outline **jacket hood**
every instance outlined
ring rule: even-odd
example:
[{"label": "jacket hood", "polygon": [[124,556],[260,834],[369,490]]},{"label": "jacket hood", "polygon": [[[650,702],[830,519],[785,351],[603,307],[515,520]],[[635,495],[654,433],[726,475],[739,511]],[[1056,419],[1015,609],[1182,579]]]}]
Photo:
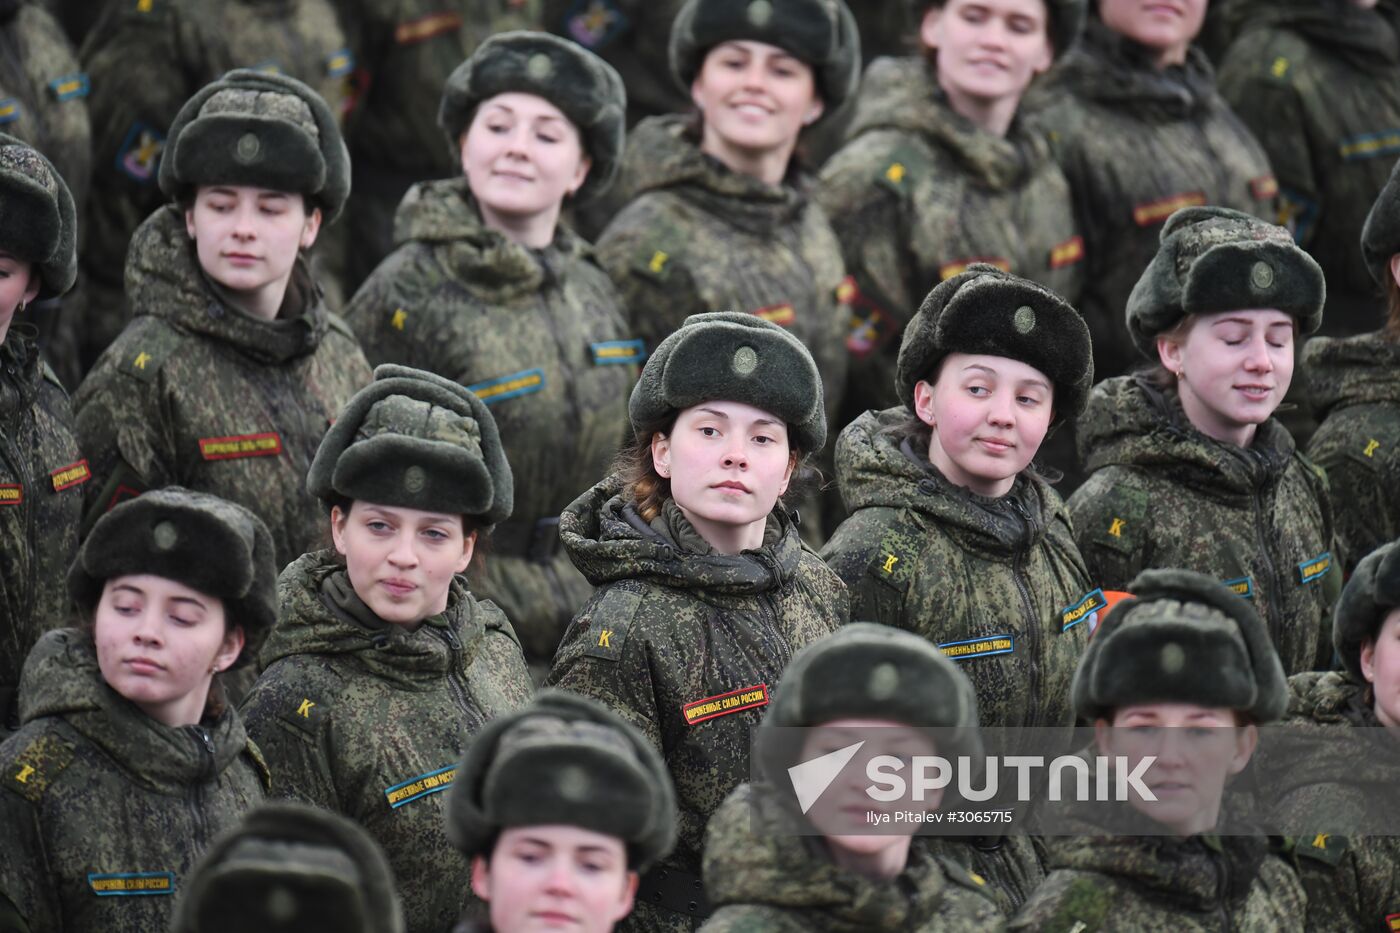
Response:
[{"label": "jacket hood", "polygon": [[757,234],[766,234],[794,221],[806,207],[809,182],[792,159],[784,184],[775,187],[729,169],[717,160],[703,153],[688,131],[691,119],[680,114],[645,118],[629,134],[621,178],[627,201],[652,191],[673,191],[724,221]]},{"label": "jacket hood", "polygon": [[1385,338],[1379,332],[1344,338],[1315,337],[1307,342],[1302,351],[1302,370],[1307,380],[1310,396],[1320,420],[1333,410],[1360,404],[1385,403],[1400,404],[1400,344]]},{"label": "jacket hood", "polygon": [[707,598],[752,596],[779,589],[795,579],[804,550],[796,528],[780,503],[769,516],[763,546],[734,556],[715,553],[669,499],[663,514],[646,524],[623,494],[624,481],[614,474],[592,487],[567,507],[561,516],[559,536],[574,564],[595,587],[621,579],[643,579],[654,584],[692,591]]},{"label": "jacket hood", "polygon": [[1306,744],[1308,731],[1328,737],[1325,755],[1304,744],[1294,747],[1276,742],[1260,742],[1265,759],[1276,758],[1282,766],[1268,767],[1270,792],[1277,800],[1297,788],[1313,785],[1329,785],[1338,804],[1347,793],[1364,793],[1365,784],[1385,785],[1388,789],[1400,781],[1400,744],[1384,729],[1375,714],[1371,688],[1354,680],[1345,672],[1305,672],[1289,679],[1290,697],[1283,736],[1288,740],[1298,733]]},{"label": "jacket hood", "polygon": [[536,293],[561,279],[568,264],[593,256],[591,247],[562,224],[557,225],[553,244],[542,249],[532,249],[515,242],[485,224],[465,176],[413,185],[397,209],[394,222],[394,240],[397,246],[416,242],[431,248],[442,265],[464,285],[487,300],[502,301],[520,295]]},{"label": "jacket hood", "polygon": [[849,510],[872,507],[910,510],[926,514],[956,538],[963,547],[976,553],[1003,556],[1040,543],[1057,512],[1066,509],[1061,499],[1044,480],[1027,470],[1018,476],[1010,492],[999,498],[984,497],[950,482],[928,461],[926,448],[889,430],[909,418],[907,408],[895,407],[880,412],[866,411],[841,432],[836,448],[836,473],[843,498]]},{"label": "jacket hood", "polygon": [[[354,594],[343,566],[332,549],[307,553],[284,569],[278,580],[279,620],[259,656],[262,670],[280,659],[296,655],[351,656],[374,676],[408,688],[441,680],[452,670],[469,667],[485,636],[485,613],[467,588],[465,579],[457,575],[450,585],[447,609],[442,614],[428,618],[415,630],[382,621]],[[454,659],[454,640],[463,656]]]},{"label": "jacket hood", "polygon": [[113,690],[102,678],[91,637],[73,628],[48,631],[30,652],[23,669],[20,692],[20,716],[25,723],[47,717],[61,718],[105,753],[138,782],[160,792],[178,792],[189,785],[214,779],[251,747],[240,717],[230,707],[218,718],[195,726],[171,727],[158,722]]},{"label": "jacket hood", "polygon": [[270,321],[260,320],[236,308],[228,299],[228,291],[207,277],[199,264],[194,243],[188,236],[182,212],[172,204],[159,209],[138,227],[129,246],[126,268],[126,290],[135,314],[162,318],[181,330],[204,335],[231,345],[248,357],[267,363],[280,363],[315,352],[330,325],[320,291],[303,258],[298,256],[278,319]]},{"label": "jacket hood", "polygon": [[1400,46],[1396,30],[1399,10],[1385,2],[1371,9],[1363,9],[1348,0],[1236,0],[1227,9],[1226,16],[1245,30],[1274,27],[1294,31],[1315,44],[1326,47],[1360,65],[1381,69],[1400,64]]},{"label": "jacket hood", "polygon": [[1281,477],[1291,462],[1296,446],[1285,428],[1274,418],[1260,425],[1251,448],[1241,448],[1211,439],[1194,428],[1186,418],[1175,392],[1158,388],[1143,375],[1106,379],[1093,388],[1086,410],[1078,422],[1079,453],[1088,473],[1110,466],[1134,466],[1170,472],[1174,479],[1193,489],[1222,498],[1252,495]]},{"label": "jacket hood", "polygon": [[1150,52],[1143,46],[1111,30],[1096,15],[1089,18],[1082,41],[1046,76],[1047,99],[1053,99],[1056,91],[1063,88],[1081,97],[1119,108],[1130,109],[1141,117],[1173,121],[1183,119],[1214,106],[1217,98],[1214,72],[1204,52],[1194,45],[1189,49],[1185,63],[1159,70],[1152,63]]},{"label": "jacket hood", "polygon": [[889,129],[918,135],[951,154],[961,169],[991,190],[1007,190],[1021,186],[1033,170],[1046,162],[1050,150],[1043,135],[1029,130],[1018,116],[1003,139],[983,130],[952,109],[933,72],[922,57],[878,58],[864,75],[848,139],[872,130]]}]

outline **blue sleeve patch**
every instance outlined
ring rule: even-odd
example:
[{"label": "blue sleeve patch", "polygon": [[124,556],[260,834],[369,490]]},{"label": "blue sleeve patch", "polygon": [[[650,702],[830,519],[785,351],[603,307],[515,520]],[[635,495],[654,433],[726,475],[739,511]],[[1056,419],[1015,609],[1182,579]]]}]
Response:
[{"label": "blue sleeve patch", "polygon": [[154,180],[165,144],[165,136],[144,123],[138,121],[129,130],[119,150],[116,163],[118,170],[140,183],[147,184]]},{"label": "blue sleeve patch", "polygon": [[1290,230],[1296,242],[1306,242],[1318,217],[1319,209],[1317,202],[1294,190],[1281,186],[1279,193],[1279,224]]},{"label": "blue sleeve patch", "polygon": [[939,644],[938,648],[946,657],[958,661],[979,657],[1010,653],[1014,652],[1014,636],[1007,634]]},{"label": "blue sleeve patch", "polygon": [[533,368],[471,385],[466,388],[472,392],[488,406],[505,400],[538,392],[542,390],[547,383],[542,368]]},{"label": "blue sleeve patch", "polygon": [[1332,562],[1330,552],[1326,552],[1297,565],[1300,584],[1307,584],[1322,578],[1330,571]]},{"label": "blue sleeve patch", "polygon": [[22,110],[17,100],[13,98],[0,100],[0,125],[7,124],[16,121],[22,116]]},{"label": "blue sleeve patch", "polygon": [[341,77],[351,72],[355,65],[353,54],[349,48],[342,48],[332,53],[327,59],[327,72],[330,77]]},{"label": "blue sleeve patch", "polygon": [[611,0],[576,0],[564,17],[565,28],[568,36],[586,48],[596,51],[607,45],[630,27],[630,21]]},{"label": "blue sleeve patch", "polygon": [[646,358],[645,343],[640,339],[601,342],[590,344],[594,365],[629,364],[639,364]]},{"label": "blue sleeve patch", "polygon": [[175,893],[175,874],[168,872],[145,872],[104,874],[88,873],[87,878],[91,891],[98,897],[170,895]]},{"label": "blue sleeve patch", "polygon": [[396,809],[427,796],[447,790],[454,783],[458,767],[454,764],[409,779],[386,789],[384,793],[391,809]]},{"label": "blue sleeve patch", "polygon": [[[1090,618],[1098,611],[1106,606],[1107,601],[1102,589],[1098,588],[1090,592],[1074,605],[1065,608],[1061,611],[1062,619],[1062,632],[1067,631]],[[1091,630],[1097,625],[1096,621],[1090,626]]]},{"label": "blue sleeve patch", "polygon": [[1339,144],[1340,154],[1344,161],[1356,161],[1366,159],[1384,157],[1392,157],[1400,153],[1400,129],[1388,129],[1383,131],[1361,134],[1343,139]]},{"label": "blue sleeve patch", "polygon": [[1227,580],[1223,581],[1224,585],[1237,595],[1245,599],[1254,599],[1254,589],[1252,579],[1249,575],[1235,579]]},{"label": "blue sleeve patch", "polygon": [[252,70],[269,74],[283,74],[280,64],[275,60],[265,60],[256,64],[249,66]]},{"label": "blue sleeve patch", "polygon": [[88,74],[79,72],[59,77],[49,82],[49,86],[53,91],[57,100],[64,101],[88,96],[91,88]]}]

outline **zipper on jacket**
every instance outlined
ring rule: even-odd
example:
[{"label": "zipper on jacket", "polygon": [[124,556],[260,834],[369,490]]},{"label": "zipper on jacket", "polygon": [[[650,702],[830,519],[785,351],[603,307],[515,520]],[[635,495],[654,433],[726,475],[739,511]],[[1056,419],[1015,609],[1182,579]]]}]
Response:
[{"label": "zipper on jacket", "polygon": [[[20,503],[25,513],[26,541],[35,542],[38,509],[40,501],[30,466],[30,461],[23,448],[12,445],[8,434],[0,434],[0,440],[7,442],[0,446],[0,453],[10,465],[19,481],[26,500]],[[27,577],[17,621],[19,625],[17,631],[27,631],[31,626],[37,594],[38,556],[31,551],[29,556]],[[32,408],[17,412],[16,425],[24,424],[28,438],[27,449],[38,453],[38,439]],[[17,369],[7,365],[6,371],[17,383],[21,377]],[[37,406],[37,396],[33,404]]]},{"label": "zipper on jacket", "polygon": [[193,725],[188,727],[195,740],[203,762],[198,779],[192,784],[189,795],[189,803],[191,808],[196,835],[195,841],[197,849],[201,850],[208,844],[210,835],[205,803],[204,784],[208,781],[213,780],[216,774],[216,757],[215,748],[211,737],[206,729],[199,725]]},{"label": "zipper on jacket", "polygon": [[[770,625],[777,641],[783,648],[783,656],[777,660],[776,671],[780,672],[785,669],[792,657],[792,647],[790,641],[780,627],[781,618],[776,600],[769,591],[758,594],[758,602],[760,613]],[[771,577],[775,582],[781,579],[776,560],[765,551],[753,552],[753,558],[768,571]]]},{"label": "zipper on jacket", "polygon": [[[1271,638],[1276,647],[1282,647],[1283,628],[1281,614],[1286,595],[1286,581],[1279,575],[1277,562],[1274,558],[1271,548],[1272,534],[1265,521],[1265,488],[1261,486],[1255,489],[1255,515],[1259,549],[1271,587],[1268,598],[1266,621]],[[1286,661],[1285,668],[1289,667]]]},{"label": "zipper on jacket", "polygon": [[[1044,623],[1036,614],[1025,573],[1025,565],[1030,546],[1028,540],[1022,540],[1014,553],[1012,567],[1014,581],[1021,599],[1023,612],[1026,622],[1028,646],[1028,698],[1026,718],[1022,725],[1037,726],[1040,714],[1040,701],[1041,657],[1043,640],[1041,628]],[[1025,538],[1029,539],[1032,527],[1031,517],[1020,499],[1012,497],[1010,501],[1014,510],[1024,523]]]},{"label": "zipper on jacket", "polygon": [[461,669],[464,652],[463,646],[455,631],[450,628],[440,629],[434,625],[426,627],[448,645],[451,654],[447,678],[449,690],[467,720],[469,733],[474,734],[485,724],[484,716],[470,703],[469,694]]}]

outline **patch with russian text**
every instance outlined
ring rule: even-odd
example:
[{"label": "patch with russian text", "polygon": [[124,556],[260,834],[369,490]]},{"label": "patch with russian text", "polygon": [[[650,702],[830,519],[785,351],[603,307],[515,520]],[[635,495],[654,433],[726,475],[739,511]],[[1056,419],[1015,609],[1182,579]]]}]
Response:
[{"label": "patch with russian text", "polygon": [[0,99],[0,125],[11,123],[19,119],[22,115],[22,111],[18,101],[12,97],[5,99]]},{"label": "patch with russian text", "polygon": [[1389,931],[1400,931],[1400,913],[1396,913],[1390,914],[1385,918]]},{"label": "patch with russian text", "polygon": [[79,485],[88,481],[92,476],[87,459],[83,459],[74,463],[58,468],[49,474],[55,492],[60,492]]},{"label": "patch with russian text", "polygon": [[1256,200],[1271,200],[1279,194],[1279,187],[1275,176],[1271,174],[1251,179],[1249,185],[1252,194]]},{"label": "patch with russian text", "polygon": [[1088,620],[1090,624],[1090,632],[1097,626],[1096,614],[1108,604],[1103,590],[1099,588],[1090,592],[1074,605],[1067,607],[1061,611],[1062,621],[1062,633]]},{"label": "patch with russian text", "polygon": [[1049,263],[1051,269],[1057,269],[1077,263],[1085,257],[1083,236],[1076,235],[1052,248]]},{"label": "patch with russian text", "polygon": [[254,434],[204,438],[199,439],[200,452],[204,460],[209,461],[281,455],[283,449],[280,435],[274,431]]},{"label": "patch with russian text", "polygon": [[171,895],[175,893],[175,875],[171,872],[139,872],[106,874],[88,873],[87,878],[91,891],[98,896],[138,896]]},{"label": "patch with russian text", "polygon": [[722,694],[705,698],[683,705],[682,713],[688,725],[694,725],[714,718],[764,706],[770,702],[769,691],[766,684],[759,684]]},{"label": "patch with russian text", "polygon": [[86,97],[90,92],[90,81],[87,74],[79,72],[67,75],[51,80],[48,84],[58,101],[66,101],[72,99]]},{"label": "patch with russian text", "polygon": [[342,48],[330,54],[327,58],[326,63],[328,77],[342,77],[354,70],[354,56],[348,48]]},{"label": "patch with russian text", "polygon": [[474,384],[466,387],[487,405],[538,392],[542,390],[547,383],[542,369],[534,368]]},{"label": "patch with russian text", "polygon": [[1206,205],[1205,193],[1197,191],[1175,194],[1155,200],[1138,204],[1133,207],[1132,216],[1135,223],[1139,226],[1148,226],[1163,222],[1178,210],[1188,207]]},{"label": "patch with russian text", "polygon": [[391,809],[396,809],[422,798],[447,790],[454,783],[457,772],[455,764],[415,777],[386,789],[384,794]]},{"label": "patch with russian text", "polygon": [[950,261],[940,266],[938,272],[939,280],[944,281],[965,272],[969,266],[978,263],[991,265],[1008,274],[1011,270],[1011,265],[1009,260],[1003,257],[987,256],[989,257],[972,257]]},{"label": "patch with russian text", "polygon": [[1300,584],[1307,584],[1322,578],[1330,571],[1332,563],[1330,552],[1326,552],[1296,565]]},{"label": "patch with russian text", "polygon": [[1223,581],[1225,586],[1238,596],[1247,599],[1252,599],[1254,595],[1254,590],[1252,578],[1248,576],[1244,576],[1239,578]]},{"label": "patch with russian text", "polygon": [[1339,147],[1341,157],[1346,161],[1354,161],[1371,158],[1392,156],[1400,153],[1400,129],[1389,129],[1383,131],[1360,134],[1341,140]]},{"label": "patch with russian text", "polygon": [[24,500],[24,496],[23,487],[19,484],[0,484],[0,506],[17,506],[22,504]]},{"label": "patch with russian text", "polygon": [[938,649],[947,657],[954,660],[961,660],[1010,653],[1014,652],[1014,637],[1009,634],[938,644]]},{"label": "patch with russian text", "polygon": [[462,16],[453,12],[438,12],[407,22],[398,24],[394,33],[396,43],[402,45],[418,43],[449,33],[458,31],[462,24]]},{"label": "patch with russian text", "polygon": [[639,339],[599,342],[590,345],[594,365],[637,364],[643,362],[646,356],[644,340]]}]

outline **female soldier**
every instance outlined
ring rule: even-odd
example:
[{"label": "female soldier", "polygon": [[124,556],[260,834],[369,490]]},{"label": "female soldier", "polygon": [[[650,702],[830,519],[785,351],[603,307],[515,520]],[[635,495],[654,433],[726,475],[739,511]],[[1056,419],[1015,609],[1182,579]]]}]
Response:
[{"label": "female soldier", "polygon": [[1387,314],[1382,329],[1347,339],[1315,338],[1304,347],[1302,358],[1310,400],[1321,423],[1308,444],[1308,454],[1326,471],[1336,514],[1337,531],[1349,567],[1380,545],[1400,536],[1400,237],[1400,168],[1398,164],[1371,210],[1362,232],[1361,245],[1370,274],[1386,295]]},{"label": "female soldier", "polygon": [[494,35],[454,72],[444,89],[439,118],[465,176],[414,186],[397,214],[397,248],[364,283],[346,312],[371,361],[412,365],[457,381],[492,406],[519,489],[515,518],[493,532],[493,556],[473,585],[502,608],[521,634],[527,658],[544,670],[571,615],[587,600],[590,589],[558,548],[558,514],[579,491],[605,472],[624,431],[624,400],[643,355],[640,343],[628,339],[615,290],[586,244],[557,222],[562,205],[572,196],[587,198],[608,187],[623,145],[624,92],[612,67],[574,44],[538,32]]},{"label": "female soldier", "polygon": [[689,0],[671,25],[671,73],[695,103],[696,114],[643,120],[630,139],[623,177],[633,199],[599,237],[599,254],[621,289],[635,334],[653,349],[689,315],[707,311],[745,311],[789,329],[811,351],[822,377],[827,412],[835,419],[846,376],[845,338],[848,322],[840,247],[822,210],[809,197],[810,183],[792,157],[802,129],[838,109],[855,89],[861,67],[855,22],[844,0],[777,0],[760,4],[730,0]]},{"label": "female soldier", "polygon": [[1048,839],[1050,874],[1010,926],[1014,930],[1256,931],[1297,927],[1305,907],[1303,890],[1293,870],[1269,850],[1269,840],[1234,822],[1223,803],[1225,783],[1247,765],[1258,743],[1257,726],[1281,718],[1288,699],[1283,672],[1264,625],[1248,603],[1211,578],[1186,570],[1146,571],[1131,583],[1132,598],[1118,604],[1096,632],[1074,676],[1073,699],[1076,714],[1095,723],[1098,752],[1136,769],[1148,754],[1157,758],[1141,778],[1157,800],[1069,804],[1063,826],[1084,834]]},{"label": "female soldier", "polygon": [[448,799],[448,834],[472,863],[472,890],[490,907],[487,923],[465,920],[456,933],[523,933],[544,928],[606,933],[632,909],[640,874],[671,850],[676,837],[674,789],[660,755],[644,736],[602,705],[565,691],[544,691],[526,710],[494,720],[471,744]]},{"label": "female soldier", "polygon": [[86,623],[83,628],[50,630],[26,661],[20,707],[26,725],[0,747],[0,826],[0,929],[19,932],[138,933],[168,929],[175,894],[205,847],[263,799],[269,773],[236,712],[225,703],[218,675],[251,659],[275,620],[275,567],[271,539],[263,523],[244,508],[209,495],[171,487],[122,504],[97,522],[68,574],[68,588]]},{"label": "female soldier", "polygon": [[1095,387],[1080,423],[1080,452],[1091,478],[1069,500],[1075,533],[1092,576],[1100,586],[1121,590],[1141,570],[1152,567],[1180,567],[1206,573],[1225,582],[1252,602],[1266,623],[1287,672],[1307,671],[1326,658],[1320,651],[1332,598],[1333,527],[1322,473],[1302,458],[1285,428],[1272,417],[1292,381],[1295,336],[1315,332],[1322,318],[1325,284],[1316,262],[1294,244],[1287,231],[1235,211],[1212,207],[1180,210],[1163,228],[1161,249],[1143,274],[1127,307],[1127,322],[1139,351],[1162,362],[1155,372],[1106,380]]},{"label": "female soldier", "polygon": [[721,312],[694,316],[652,353],[628,404],[636,440],[619,460],[619,470],[578,498],[561,517],[561,536],[575,563],[599,589],[567,631],[547,682],[604,700],[638,728],[661,751],[678,791],[681,823],[678,850],[642,881],[641,900],[626,926],[638,930],[692,930],[707,912],[699,874],[704,826],[726,795],[749,775],[749,731],[793,651],[845,622],[847,597],[839,580],[800,541],[793,520],[779,501],[805,456],[823,446],[826,426],[819,375],[810,354],[790,333],[751,315]]},{"label": "female soldier", "polygon": [[[1075,231],[1069,188],[1042,135],[1017,117],[1020,100],[1033,78],[1073,44],[1083,23],[1085,0],[926,0],[918,37],[924,57],[877,60],[864,77],[848,144],[824,168],[817,197],[831,218],[859,294],[847,346],[854,358],[845,410],[854,413],[894,406],[898,401],[889,378],[903,329],[928,290],[978,260],[1042,283],[1074,304],[1080,293],[1083,246]],[[997,60],[1002,67],[986,68],[985,59]]]},{"label": "female soldier", "polygon": [[[834,742],[865,740],[858,762],[888,749],[905,761],[913,754],[982,757],[973,685],[956,666],[923,638],[883,626],[855,623],[802,649],[786,670],[764,724],[779,730],[759,740],[764,773],[777,792],[745,783],[736,788],[709,823],[704,864],[707,893],[718,908],[702,929],[707,933],[786,933],[913,930],[1000,931],[1003,922],[981,879],[933,853],[927,836],[913,837],[918,824],[908,823],[909,833],[862,834],[860,820],[852,832],[839,817],[810,819],[824,807],[836,808],[850,799],[828,790],[804,819],[781,807],[790,766],[816,757]],[[809,735],[800,751],[782,740],[800,727]],[[861,782],[855,805],[875,809]],[[931,741],[929,726],[942,738]]]},{"label": "female soldier", "polygon": [[74,204],[64,180],[43,155],[13,137],[0,134],[0,211],[6,220],[0,228],[0,741],[18,726],[17,694],[23,660],[43,632],[67,614],[68,602],[61,577],[77,551],[83,487],[91,473],[76,444],[68,398],[53,371],[41,361],[34,326],[15,322],[15,316],[38,297],[56,297],[71,289],[76,277]]},{"label": "female soldier", "polygon": [[1153,257],[1161,224],[1178,208],[1213,203],[1272,218],[1277,187],[1262,148],[1219,96],[1209,62],[1192,43],[1201,28],[1207,0],[1182,0],[1158,5],[1141,0],[1096,0],[1083,40],[1033,91],[1027,105],[1041,125],[1051,129],[1057,157],[1069,182],[1086,257],[1081,308],[1093,336],[1096,370],[1102,377],[1125,372],[1133,360],[1132,346],[1122,326],[1122,314],[1135,280]]},{"label": "female soldier", "polygon": [[[1030,466],[1050,426],[1077,416],[1093,379],[1088,329],[1072,307],[1039,285],[987,266],[976,266],[936,286],[907,328],[899,354],[896,386],[904,406],[864,414],[843,432],[837,447],[838,482],[850,514],[823,550],[823,556],[852,591],[853,616],[916,632],[963,666],[975,686],[985,726],[1070,726],[1067,687],[1105,596],[1095,587],[1075,544],[1065,503]],[[1027,837],[1011,836],[990,852],[994,839],[954,847],[958,858],[992,881],[1010,913],[1021,904],[1043,875]]]},{"label": "female soldier", "polygon": [[307,478],[307,489],[329,506],[333,549],[309,552],[284,570],[279,582],[279,625],[259,659],[265,669],[243,705],[250,732],[270,762],[275,796],[298,798],[344,814],[364,825],[384,848],[399,884],[409,933],[440,933],[456,920],[468,882],[467,866],[444,836],[442,797],[470,735],[491,718],[526,703],[531,687],[515,635],[500,609],[472,597],[463,578],[481,536],[512,511],[512,477],[494,421],[484,403],[459,385],[428,373],[386,364],[377,369],[375,381],[353,397],[324,438]]},{"label": "female soldier", "polygon": [[301,253],[315,242],[322,222],[336,216],[348,192],[348,159],[332,114],[316,92],[289,77],[240,69],[203,88],[180,109],[159,167],[162,190],[176,202],[153,213],[134,235],[127,259],[128,295],[135,317],[99,361],[74,397],[79,436],[96,478],[88,487],[88,522],[126,497],[174,483],[218,494],[251,509],[268,523],[280,568],[315,544],[323,527],[317,504],[304,489],[305,472],[331,418],[371,374],[347,327],[327,311]]}]

